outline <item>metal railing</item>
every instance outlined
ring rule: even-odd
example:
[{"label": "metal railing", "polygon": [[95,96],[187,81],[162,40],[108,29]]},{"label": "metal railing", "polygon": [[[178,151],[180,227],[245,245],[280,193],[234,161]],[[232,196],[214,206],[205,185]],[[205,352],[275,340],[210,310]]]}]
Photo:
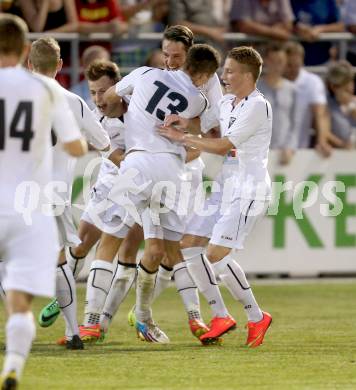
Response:
[{"label": "metal railing", "polygon": [[[158,43],[162,40],[163,33],[152,33],[147,32],[134,35],[128,35],[121,37],[117,37],[110,33],[94,33],[86,35],[81,35],[77,33],[51,33],[50,35],[60,42],[68,42],[70,45],[70,66],[62,71],[70,75],[71,85],[75,84],[79,81],[81,70],[80,65],[79,50],[80,42],[110,42],[114,44],[122,43],[133,41],[137,42],[141,41],[147,45],[147,42]],[[356,42],[356,35],[346,32],[341,33],[324,33],[320,35],[318,42],[330,42],[338,45],[340,59],[345,59],[348,49],[349,42]],[[226,42],[238,44],[244,42],[268,42],[267,38],[249,35],[242,33],[226,33],[224,36]],[[326,71],[326,66],[307,67],[308,69],[316,73],[322,74]],[[49,34],[43,33],[30,33],[28,38],[32,41]],[[122,67],[121,72],[126,73],[133,69],[133,67]],[[298,40],[300,39],[296,36],[291,39]]]}]

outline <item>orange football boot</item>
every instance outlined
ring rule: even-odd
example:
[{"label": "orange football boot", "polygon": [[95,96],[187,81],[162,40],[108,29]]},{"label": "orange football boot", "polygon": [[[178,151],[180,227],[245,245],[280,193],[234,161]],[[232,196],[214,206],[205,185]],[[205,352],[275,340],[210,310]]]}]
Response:
[{"label": "orange football boot", "polygon": [[248,335],[246,343],[247,347],[254,348],[262,344],[263,342],[264,337],[268,329],[272,322],[272,317],[269,313],[265,312],[261,312],[263,313],[263,317],[261,321],[255,322],[249,321],[247,324],[248,331]]}]

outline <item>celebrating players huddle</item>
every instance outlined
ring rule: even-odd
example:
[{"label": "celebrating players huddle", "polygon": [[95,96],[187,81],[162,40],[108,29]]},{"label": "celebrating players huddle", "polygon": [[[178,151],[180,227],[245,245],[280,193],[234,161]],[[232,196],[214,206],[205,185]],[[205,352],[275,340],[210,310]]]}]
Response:
[{"label": "celebrating players huddle", "polygon": [[[42,310],[39,320],[41,326],[50,326],[62,311],[66,323],[65,336],[58,341],[69,349],[83,349],[83,342],[104,340],[112,320],[132,286],[136,283],[136,303],[130,314],[130,320],[141,340],[157,343],[169,343],[169,338],[153,320],[152,302],[168,285],[172,278],[183,301],[192,334],[204,345],[220,343],[223,335],[236,327],[236,322],[229,313],[222,298],[217,280],[226,286],[234,298],[242,303],[248,320],[247,346],[260,346],[272,321],[270,314],[261,310],[246,279],[245,273],[234,258],[256,222],[265,214],[270,196],[270,180],[267,170],[268,152],[272,126],[272,108],[255,87],[263,66],[259,52],[250,47],[232,48],[225,61],[222,78],[226,91],[224,97],[216,71],[220,65],[219,55],[210,45],[193,44],[193,33],[185,26],[171,26],[164,33],[162,47],[166,62],[166,70],[140,67],[121,79],[117,65],[109,61],[94,61],[85,72],[96,109],[92,113],[81,98],[66,91],[52,80],[62,66],[58,43],[52,38],[42,38],[33,43],[29,55],[29,71],[17,66],[27,53],[26,26],[18,17],[0,15],[0,179],[5,185],[0,188],[0,257],[4,263],[1,282],[5,292],[9,317],[6,326],[6,352],[2,376],[2,389],[16,388],[35,335],[35,328],[31,308],[33,296],[56,296],[54,300]],[[73,223],[70,202],[75,158],[86,153],[87,145],[102,154],[100,171],[76,234]],[[25,182],[31,192],[31,183],[36,183],[42,191],[51,181],[57,185],[50,203],[52,215],[44,215],[41,195],[29,226],[17,211],[18,188]],[[221,189],[205,199],[202,192],[202,162],[199,157],[201,150],[225,157],[215,184]],[[98,242],[88,278],[83,326],[77,327],[75,280],[83,266],[85,257]],[[207,299],[213,317],[208,325],[202,320],[198,291]],[[143,255],[136,264],[139,245],[144,238],[145,243]]]}]

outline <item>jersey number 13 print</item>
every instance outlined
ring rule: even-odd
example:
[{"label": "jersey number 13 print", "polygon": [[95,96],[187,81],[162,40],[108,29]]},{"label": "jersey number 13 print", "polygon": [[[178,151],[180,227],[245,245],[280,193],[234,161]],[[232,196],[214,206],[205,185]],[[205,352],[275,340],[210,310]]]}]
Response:
[{"label": "jersey number 13 print", "polygon": [[[177,102],[177,104],[171,104],[173,103],[168,104],[167,109],[170,110],[170,114],[177,114],[183,112],[188,106],[188,102],[186,98],[182,95],[176,92],[171,92],[166,96],[173,102]],[[159,81],[155,81],[154,83],[158,88],[150,100],[145,110],[151,114],[152,114],[161,100],[166,94],[169,90],[169,87],[163,83]],[[156,113],[157,118],[163,121],[165,117],[166,113],[158,107]]]}]

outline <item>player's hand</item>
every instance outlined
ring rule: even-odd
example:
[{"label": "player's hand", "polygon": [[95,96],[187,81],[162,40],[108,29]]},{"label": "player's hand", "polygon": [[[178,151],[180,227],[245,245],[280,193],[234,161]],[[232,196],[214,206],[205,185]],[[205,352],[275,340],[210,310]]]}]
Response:
[{"label": "player's hand", "polygon": [[178,142],[184,142],[184,138],[185,136],[183,132],[179,130],[172,126],[161,126],[157,128],[160,135],[171,140],[171,141]]},{"label": "player's hand", "polygon": [[189,120],[185,118],[183,118],[176,114],[169,114],[171,115],[167,115],[164,120],[164,126],[171,126],[173,125],[185,130],[188,128],[189,124]]}]

